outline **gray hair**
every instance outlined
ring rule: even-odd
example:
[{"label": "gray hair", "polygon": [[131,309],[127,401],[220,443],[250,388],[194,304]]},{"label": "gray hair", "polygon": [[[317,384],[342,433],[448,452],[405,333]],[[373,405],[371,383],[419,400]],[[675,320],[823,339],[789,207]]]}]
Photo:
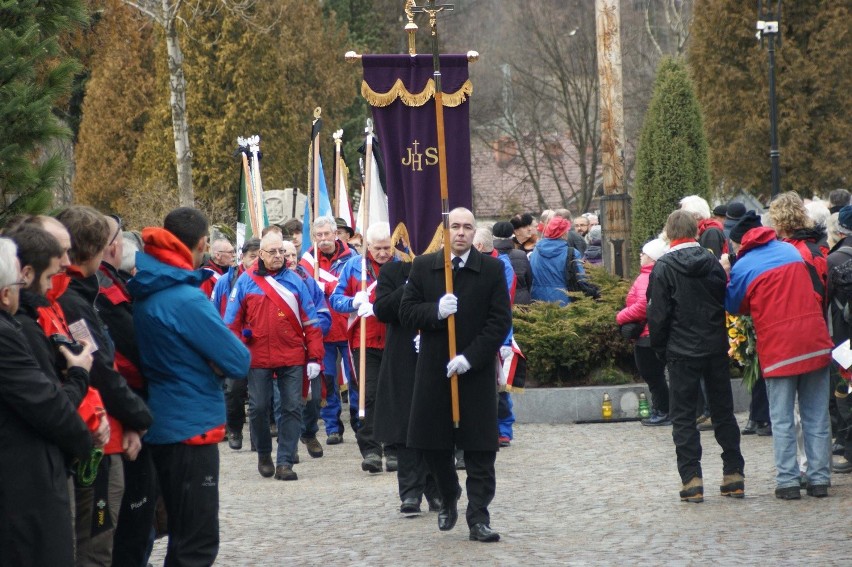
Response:
[{"label": "gray hair", "polygon": [[337,228],[336,220],[331,216],[320,216],[313,221],[312,226],[314,230],[324,226],[331,226],[333,233]]},{"label": "gray hair", "polygon": [[19,281],[20,275],[20,270],[17,263],[17,247],[13,240],[6,237],[0,237],[0,289],[5,288]]},{"label": "gray hair", "polygon": [[368,245],[378,241],[388,239],[391,237],[389,223],[387,222],[377,222],[370,224],[366,232],[366,241]]},{"label": "gray hair", "polygon": [[131,274],[136,264],[136,253],[143,250],[143,245],[140,234],[125,230],[122,234],[123,241],[122,256],[120,269]]},{"label": "gray hair", "polygon": [[483,227],[476,230],[474,235],[473,242],[473,246],[481,246],[483,252],[490,253],[493,249],[493,236],[491,230]]},{"label": "gray hair", "polygon": [[681,209],[692,213],[702,220],[710,218],[711,214],[710,208],[708,202],[698,195],[691,195],[683,198],[680,202]]},{"label": "gray hair", "polygon": [[829,209],[824,202],[815,200],[804,205],[808,216],[813,220],[816,225],[825,226],[828,218],[830,217],[831,213]]}]

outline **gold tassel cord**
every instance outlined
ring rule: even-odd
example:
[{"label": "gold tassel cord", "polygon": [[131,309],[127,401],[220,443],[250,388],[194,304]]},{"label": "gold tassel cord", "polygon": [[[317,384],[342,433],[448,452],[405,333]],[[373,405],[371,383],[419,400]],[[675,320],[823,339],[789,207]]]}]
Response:
[{"label": "gold tassel cord", "polygon": [[396,251],[397,255],[404,261],[409,262],[413,261],[415,256],[411,251],[409,234],[405,225],[403,222],[399,222],[393,232],[391,239],[392,246],[395,248],[397,244],[401,242],[405,248],[409,250],[409,252]]},{"label": "gold tassel cord", "polygon": [[443,223],[440,223],[437,228],[435,233],[429,245],[423,254],[427,254],[439,251],[442,247],[443,243]]},{"label": "gold tassel cord", "polygon": [[[413,107],[423,106],[435,95],[435,82],[430,77],[423,91],[419,93],[412,93],[406,88],[401,79],[397,79],[389,91],[382,93],[375,92],[366,82],[362,80],[361,93],[371,106],[380,107],[390,106],[398,97],[406,106]],[[472,82],[468,79],[455,93],[443,93],[442,101],[444,107],[457,107],[464,103],[473,92]]]}]

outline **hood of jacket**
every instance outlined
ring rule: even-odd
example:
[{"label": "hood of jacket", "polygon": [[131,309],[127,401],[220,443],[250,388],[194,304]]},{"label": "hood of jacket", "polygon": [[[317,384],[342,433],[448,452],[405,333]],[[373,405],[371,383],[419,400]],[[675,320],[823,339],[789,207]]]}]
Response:
[{"label": "hood of jacket", "polygon": [[740,249],[738,253],[738,258],[742,257],[746,253],[751,250],[757,248],[777,239],[777,233],[773,228],[765,227],[758,227],[750,230],[743,236]]},{"label": "hood of jacket", "polygon": [[556,258],[566,253],[568,246],[567,242],[560,238],[553,239],[551,238],[542,238],[536,243],[535,250],[537,254],[539,254],[544,258]]},{"label": "hood of jacket", "polygon": [[510,238],[494,238],[493,243],[494,249],[503,254],[507,253],[511,250],[515,248],[514,244]]},{"label": "hood of jacket", "polygon": [[718,265],[718,261],[713,254],[699,245],[695,242],[676,246],[660,258],[656,263],[664,263],[685,276],[695,278],[704,278]]},{"label": "hood of jacket", "polygon": [[192,269],[192,255],[188,248],[167,230],[160,228],[146,228],[143,232],[145,252],[137,252],[136,259],[137,272],[127,285],[128,291],[136,298],[144,298],[164,289],[183,284],[198,287],[204,281],[213,276],[212,272],[203,268]]},{"label": "hood of jacket", "polygon": [[784,241],[797,240],[803,240],[818,243],[826,236],[826,232],[824,228],[819,226],[816,226],[811,228],[801,228],[795,231],[790,239],[784,239]]}]

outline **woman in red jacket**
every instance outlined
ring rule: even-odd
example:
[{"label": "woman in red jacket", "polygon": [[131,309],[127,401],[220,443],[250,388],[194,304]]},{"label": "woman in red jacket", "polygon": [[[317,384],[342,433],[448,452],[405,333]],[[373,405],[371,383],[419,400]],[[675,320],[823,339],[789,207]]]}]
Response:
[{"label": "woman in red jacket", "polygon": [[669,405],[669,391],[665,376],[665,363],[659,360],[650,346],[649,331],[646,318],[647,302],[647,291],[650,274],[657,259],[665,253],[667,245],[662,239],[654,239],[645,244],[640,255],[641,270],[626,297],[626,307],[617,314],[616,320],[619,325],[625,325],[631,323],[640,324],[644,327],[641,334],[635,343],[634,352],[637,369],[648,385],[652,399],[652,412],[650,417],[642,420],[642,424],[648,426],[669,426],[671,422],[668,417]]}]

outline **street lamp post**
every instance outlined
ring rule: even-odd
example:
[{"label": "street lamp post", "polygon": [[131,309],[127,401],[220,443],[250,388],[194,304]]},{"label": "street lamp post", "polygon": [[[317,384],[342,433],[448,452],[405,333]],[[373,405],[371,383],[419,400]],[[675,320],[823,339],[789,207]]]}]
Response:
[{"label": "street lamp post", "polygon": [[780,46],[781,38],[780,30],[781,0],[767,0],[766,2],[759,0],[757,30],[757,37],[762,46],[766,37],[769,60],[769,98],[770,120],[770,150],[771,180],[771,196],[774,197],[780,193],[780,151],[778,145],[776,84],[775,69],[775,57],[776,45]]}]

